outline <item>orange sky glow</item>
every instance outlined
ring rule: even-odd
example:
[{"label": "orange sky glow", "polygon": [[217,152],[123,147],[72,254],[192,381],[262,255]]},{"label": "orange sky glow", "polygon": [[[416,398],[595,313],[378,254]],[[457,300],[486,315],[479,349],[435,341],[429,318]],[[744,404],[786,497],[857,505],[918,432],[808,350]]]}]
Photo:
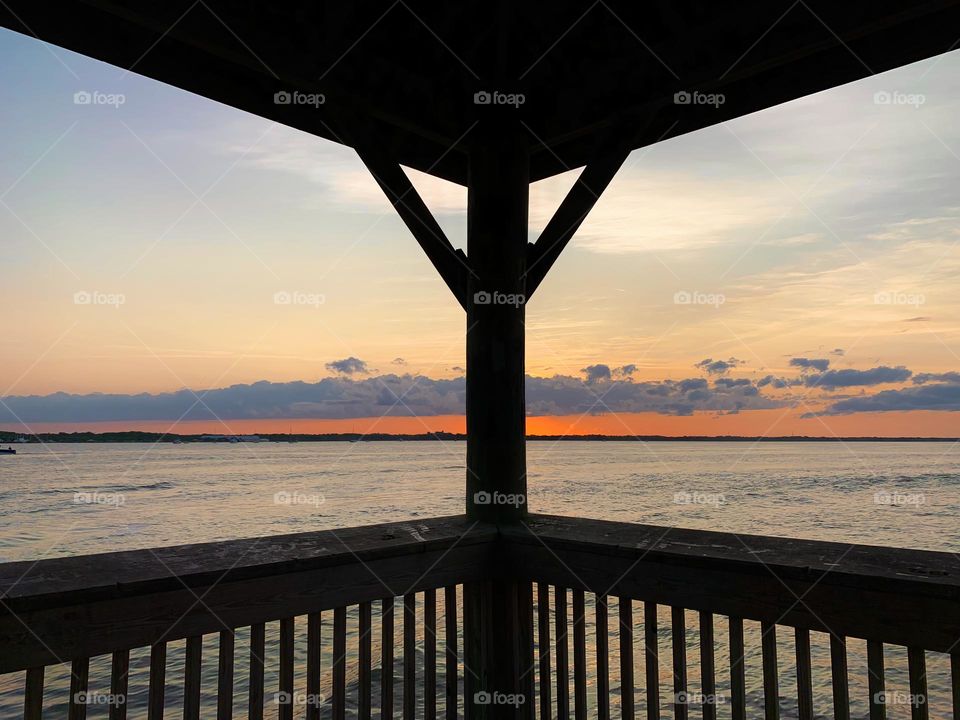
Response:
[{"label": "orange sky glow", "polygon": [[[921,411],[862,414],[801,419],[795,410],[774,409],[746,411],[733,415],[718,416],[713,413],[695,413],[690,416],[668,416],[652,413],[630,413],[580,416],[553,416],[527,417],[527,432],[532,435],[591,435],[635,436],[652,435],[677,436],[701,435],[859,437],[960,437],[960,415],[950,412]],[[304,434],[355,433],[421,434],[431,432],[465,433],[465,417],[460,415],[447,416],[362,418],[346,420],[282,419],[166,422],[33,423],[28,427],[2,424],[1,429],[17,432],[109,432],[129,430],[181,434],[211,434],[300,433]]]}]

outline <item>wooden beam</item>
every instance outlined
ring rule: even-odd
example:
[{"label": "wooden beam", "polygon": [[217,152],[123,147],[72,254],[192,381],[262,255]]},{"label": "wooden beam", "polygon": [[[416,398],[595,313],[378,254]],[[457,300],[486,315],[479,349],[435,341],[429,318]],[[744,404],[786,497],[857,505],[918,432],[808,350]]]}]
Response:
[{"label": "wooden beam", "polygon": [[[526,295],[528,299],[533,295],[552,266],[583,222],[626,159],[631,150],[632,143],[624,141],[624,137],[617,137],[615,141],[607,144],[598,154],[594,160],[587,164],[535,243],[529,246],[527,266],[525,277]],[[632,139],[633,135],[629,133],[628,138]]]},{"label": "wooden beam", "polygon": [[358,142],[355,146],[359,156],[442,278],[463,308],[467,309],[467,284],[471,271],[470,264],[465,254],[452,246],[432,214],[400,165],[374,146],[373,142]]}]

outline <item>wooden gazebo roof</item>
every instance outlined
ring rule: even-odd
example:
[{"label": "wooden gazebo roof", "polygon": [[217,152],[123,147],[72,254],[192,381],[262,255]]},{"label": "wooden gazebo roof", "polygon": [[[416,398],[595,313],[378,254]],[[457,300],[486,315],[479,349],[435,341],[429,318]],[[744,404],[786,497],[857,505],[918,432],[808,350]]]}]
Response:
[{"label": "wooden gazebo roof", "polygon": [[[316,135],[352,145],[359,134],[373,133],[396,162],[463,184],[468,180],[464,135],[486,113],[509,111],[527,127],[531,181],[588,163],[613,133],[639,147],[947,51],[960,40],[960,0],[831,0],[592,0],[542,3],[501,0],[434,2],[428,0],[245,2],[230,0],[8,0],[0,5],[0,25]],[[323,94],[324,105],[275,103],[275,94],[282,91]],[[524,95],[521,106],[496,107],[475,102],[481,92]],[[723,103],[677,103],[675,95],[681,93],[723,94]]]}]

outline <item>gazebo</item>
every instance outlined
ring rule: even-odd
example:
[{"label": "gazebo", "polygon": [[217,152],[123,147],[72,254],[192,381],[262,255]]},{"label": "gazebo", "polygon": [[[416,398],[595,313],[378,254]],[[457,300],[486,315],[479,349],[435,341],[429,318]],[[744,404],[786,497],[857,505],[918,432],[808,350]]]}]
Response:
[{"label": "gazebo", "polygon": [[[850,717],[846,638],[867,639],[871,719],[885,717],[883,643],[909,647],[911,694],[927,698],[925,652],[955,653],[960,633],[960,560],[950,554],[727,534],[531,514],[527,509],[524,377],[524,307],[632,150],[953,49],[960,35],[960,0],[792,0],[509,3],[468,0],[455,4],[402,0],[357,3],[200,0],[6,0],[0,3],[0,23],[6,27],[355,149],[465,312],[467,356],[467,466],[464,515],[427,520],[414,532],[405,523],[0,565],[0,673],[24,672],[24,718],[43,716],[46,666],[70,662],[69,718],[83,718],[91,659],[109,655],[115,695],[126,695],[131,649],[150,647],[148,719],[164,714],[168,642],[186,640],[182,715],[201,718],[203,635],[219,634],[216,717],[233,717],[235,628],[250,627],[248,717],[263,717],[266,625],[279,623],[279,695],[296,696],[294,665],[301,656],[306,665],[305,717],[393,717],[396,703],[404,718],[469,717],[609,718],[613,696],[620,717],[633,720],[636,692],[643,692],[648,720],[661,716],[658,607],[670,607],[673,718],[684,720],[693,706],[707,720],[718,716],[714,616],[725,619],[729,641],[729,699],[733,720],[747,717],[743,621],[761,623],[763,708],[767,720],[779,718],[781,695],[795,694],[800,719],[814,718],[810,632],[830,633],[833,717]],[[468,187],[468,252],[454,249],[402,168],[406,166]],[[583,171],[535,243],[528,242],[529,183],[580,167]],[[795,634],[796,689],[780,688],[776,632],[786,626]],[[610,687],[608,602],[616,601],[620,649],[616,692]],[[695,615],[701,686],[691,689],[687,675],[689,612]],[[643,617],[645,677],[634,678],[634,615]],[[594,612],[596,669],[588,671],[585,611]],[[322,613],[333,612],[331,663],[323,665]],[[952,654],[953,717],[960,717],[960,655]],[[356,700],[348,700],[345,670],[348,656],[359,664]],[[307,616],[306,647],[296,646],[294,618]],[[384,671],[402,655],[402,689]],[[402,604],[402,641],[394,643],[395,599]],[[300,713],[296,703],[279,701],[280,719]],[[331,698],[317,699],[325,673],[330,673]],[[127,718],[127,703],[114,703],[109,717]],[[380,658],[371,656],[372,633],[382,637]],[[914,702],[913,718],[927,718],[927,703]],[[356,643],[348,647],[347,621],[357,623]],[[438,627],[438,592],[446,612]]]}]

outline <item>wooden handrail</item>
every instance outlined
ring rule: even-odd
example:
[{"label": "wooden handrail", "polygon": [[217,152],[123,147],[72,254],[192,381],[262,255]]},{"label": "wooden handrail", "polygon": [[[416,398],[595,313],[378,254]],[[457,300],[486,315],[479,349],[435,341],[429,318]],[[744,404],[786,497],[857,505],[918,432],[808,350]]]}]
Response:
[{"label": "wooden handrail", "polygon": [[489,574],[497,528],[467,520],[464,515],[353,528],[152,549],[0,564],[0,673],[154,644],[370,601],[480,579]]},{"label": "wooden handrail", "polygon": [[14,563],[0,564],[0,674],[166,642],[352,605],[488,579],[499,576],[727,616],[739,622],[745,619],[948,653],[960,632],[960,558],[946,553],[722,533],[533,514],[521,523],[496,527],[457,516],[290,535]]},{"label": "wooden handrail", "polygon": [[960,557],[950,553],[714,532],[534,514],[524,523],[500,529],[501,539],[510,549],[503,556],[509,571],[528,580],[735,617],[950,653],[960,635]]}]

